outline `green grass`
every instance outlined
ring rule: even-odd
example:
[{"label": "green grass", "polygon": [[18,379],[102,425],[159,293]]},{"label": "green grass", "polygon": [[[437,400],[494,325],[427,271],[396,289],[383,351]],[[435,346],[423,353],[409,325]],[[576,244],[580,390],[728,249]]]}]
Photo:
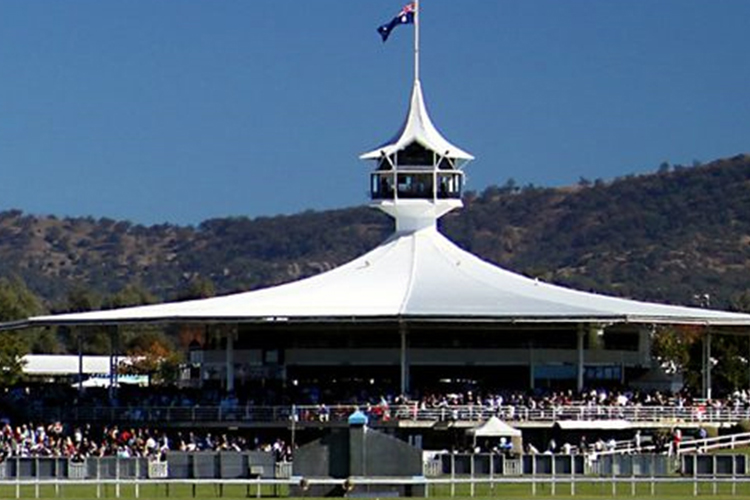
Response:
[{"label": "green grass", "polygon": [[[575,485],[575,496],[571,495],[571,484],[555,484],[541,480],[536,484],[534,495],[530,484],[476,483],[473,488],[468,484],[457,485],[452,489],[450,485],[430,485],[429,497],[450,498],[452,493],[457,498],[467,498],[507,500],[528,499],[567,499],[590,500],[597,499],[664,500],[694,498],[694,485],[692,481],[680,484],[653,484],[653,494],[651,483],[637,483],[634,490],[631,484],[619,483],[613,491],[612,483],[580,482]],[[258,492],[255,485],[230,485],[208,484],[192,485],[155,482],[140,484],[138,497],[144,500],[197,498],[203,500],[217,498],[232,500],[255,498]],[[1,482],[0,487],[0,498],[16,498],[16,493],[20,493],[19,498],[48,500],[59,499],[76,499],[80,500],[113,499],[118,497],[118,491],[115,485],[96,485],[95,481],[88,485],[61,485],[57,487],[48,483],[38,487],[25,485],[18,488],[11,482]],[[716,483],[704,481],[698,483],[697,491],[698,497],[709,497],[713,500],[750,499],[750,483],[734,483],[734,496],[731,483]],[[263,498],[279,497],[287,498],[288,490],[286,486],[264,486],[259,491]],[[128,500],[136,498],[135,485],[124,485],[119,488],[119,497]]]},{"label": "green grass", "polygon": [[[550,482],[541,482],[536,484],[535,488],[528,484],[477,484],[474,489],[474,497],[488,499],[518,499],[522,498],[557,499],[603,499],[607,498],[626,499],[682,499],[694,497],[694,482],[683,483],[655,484],[645,483],[630,484],[618,483],[613,490],[612,482],[578,482],[575,486],[575,495],[573,497],[570,484],[558,484],[554,485]],[[750,483],[735,483],[734,488],[734,496],[731,483],[714,483],[707,481],[698,484],[697,494],[704,497],[710,496],[712,500],[750,498]],[[451,497],[451,485],[430,486],[430,496]],[[471,498],[471,488],[467,484],[455,488],[456,498]]]}]

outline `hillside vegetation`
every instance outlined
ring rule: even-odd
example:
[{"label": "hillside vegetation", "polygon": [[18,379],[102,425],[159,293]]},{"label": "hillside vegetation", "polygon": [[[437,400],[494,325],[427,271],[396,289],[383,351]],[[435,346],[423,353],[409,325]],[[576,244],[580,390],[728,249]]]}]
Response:
[{"label": "hillside vegetation", "polygon": [[[610,182],[582,180],[577,186],[565,188],[518,187],[512,182],[465,195],[465,209],[449,214],[440,223],[445,234],[466,249],[507,268],[553,282],[616,295],[674,303],[695,304],[696,297],[709,295],[712,306],[746,308],[750,271],[750,157],[743,155],[701,166],[670,168],[664,165],[657,174],[624,177]],[[389,235],[393,227],[390,218],[366,206],[348,209],[272,217],[210,219],[193,228],[167,224],[148,227],[104,218],[63,218],[29,215],[17,210],[0,211],[0,277],[20,279],[52,310],[65,310],[72,294],[83,289],[107,296],[134,285],[152,294],[155,300],[169,300],[197,294],[195,284],[202,283],[204,293],[227,293],[286,282],[331,269],[376,246]]]}]

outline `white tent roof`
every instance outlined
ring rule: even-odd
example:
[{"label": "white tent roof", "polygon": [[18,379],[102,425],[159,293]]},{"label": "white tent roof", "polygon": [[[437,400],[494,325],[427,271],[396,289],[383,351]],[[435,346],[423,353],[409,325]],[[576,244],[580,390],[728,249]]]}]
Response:
[{"label": "white tent roof", "polygon": [[619,419],[609,420],[605,419],[603,420],[560,420],[555,423],[560,429],[567,430],[623,430],[633,427],[632,423],[629,420]]},{"label": "white tent roof", "polygon": [[431,320],[517,322],[598,322],[605,323],[628,322],[649,324],[662,323],[744,326],[750,325],[750,315],[712,310],[642,302],[577,291],[524,277],[491,264],[461,249],[432,227],[413,232],[397,233],[370,252],[338,268],[303,280],[259,290],[206,299],[110,310],[29,318],[25,325],[141,322],[146,321],[308,321],[361,321],[403,318]]},{"label": "white tent roof", "polygon": [[509,425],[495,416],[491,416],[487,421],[480,425],[471,429],[467,429],[466,433],[478,437],[518,437],[522,435],[521,431]]},{"label": "white tent roof", "polygon": [[402,127],[392,139],[373,150],[360,156],[360,159],[377,159],[384,155],[390,155],[404,148],[414,142],[418,142],[423,146],[447,157],[463,160],[473,160],[473,156],[447,141],[434,126],[428,114],[424,100],[419,80],[415,80],[412,92],[409,111]]},{"label": "white tent roof", "polygon": [[82,362],[82,372],[87,375],[100,374],[110,374],[110,356],[83,356],[79,359],[79,355],[50,355],[42,354],[34,355],[30,354],[23,356],[22,360],[24,364],[23,371],[29,375],[75,375],[79,373],[79,362]]}]

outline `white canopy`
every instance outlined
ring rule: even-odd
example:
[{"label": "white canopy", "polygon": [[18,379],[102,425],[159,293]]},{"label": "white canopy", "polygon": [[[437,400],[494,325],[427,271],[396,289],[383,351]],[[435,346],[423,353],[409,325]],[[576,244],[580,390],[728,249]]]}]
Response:
[{"label": "white canopy", "polygon": [[83,374],[89,375],[100,374],[110,374],[111,360],[109,356],[94,356],[88,355],[79,357],[78,355],[58,355],[36,354],[23,355],[22,361],[24,364],[23,370],[25,374],[30,375],[61,376],[79,374],[79,367]]},{"label": "white canopy", "polygon": [[361,155],[360,159],[368,160],[377,159],[384,155],[390,155],[404,148],[414,142],[418,142],[423,146],[446,157],[462,160],[470,160],[475,159],[472,155],[453,145],[443,137],[433,124],[428,114],[424,100],[419,80],[415,80],[412,92],[409,111],[402,127],[391,140],[371,151]]},{"label": "white canopy", "polygon": [[622,430],[629,429],[633,426],[630,421],[622,419],[605,419],[601,420],[560,420],[555,423],[560,429],[567,430]]},{"label": "white canopy", "polygon": [[518,429],[514,428],[501,420],[496,416],[492,416],[487,421],[476,427],[467,430],[466,433],[477,437],[520,437],[523,433]]},{"label": "white canopy", "polygon": [[750,326],[750,315],[697,308],[649,303],[578,291],[528,278],[493,265],[461,249],[432,227],[417,231],[397,233],[370,252],[338,268],[303,280],[259,290],[205,299],[110,310],[29,318],[22,326],[53,324],[100,324],[132,322],[187,321],[265,322],[276,321],[370,321],[386,319],[407,319],[505,322],[584,322],[608,324],[617,322],[715,325],[720,326]]}]

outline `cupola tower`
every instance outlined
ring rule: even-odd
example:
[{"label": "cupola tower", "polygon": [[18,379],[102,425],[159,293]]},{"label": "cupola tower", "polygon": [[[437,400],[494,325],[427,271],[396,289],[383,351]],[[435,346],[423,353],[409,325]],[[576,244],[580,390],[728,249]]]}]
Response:
[{"label": "cupola tower", "polygon": [[379,208],[395,219],[397,232],[408,232],[436,226],[436,220],[449,211],[462,206],[462,195],[464,183],[463,166],[474,157],[447,141],[434,126],[427,111],[419,77],[419,22],[420,12],[415,1],[414,24],[414,80],[408,113],[403,125],[393,138],[373,150],[361,155],[360,159],[374,161],[375,168],[370,175],[370,205]]}]

